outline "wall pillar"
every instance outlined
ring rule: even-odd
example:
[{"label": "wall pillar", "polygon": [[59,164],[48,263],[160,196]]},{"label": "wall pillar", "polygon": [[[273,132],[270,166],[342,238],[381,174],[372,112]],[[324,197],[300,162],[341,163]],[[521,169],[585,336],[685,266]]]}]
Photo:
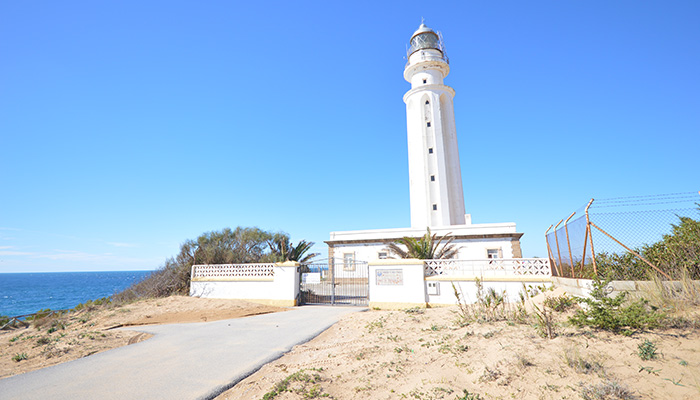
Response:
[{"label": "wall pillar", "polygon": [[390,259],[369,262],[369,306],[373,308],[390,309],[402,309],[416,307],[425,307],[427,299],[426,292],[424,266],[423,260],[409,259],[394,260]]}]

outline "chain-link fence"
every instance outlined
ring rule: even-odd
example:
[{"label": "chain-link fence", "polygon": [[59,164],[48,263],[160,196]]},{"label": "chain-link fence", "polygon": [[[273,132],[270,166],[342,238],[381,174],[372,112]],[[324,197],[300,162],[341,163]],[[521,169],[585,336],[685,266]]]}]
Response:
[{"label": "chain-link fence", "polygon": [[545,234],[554,276],[578,278],[589,278],[600,277],[621,280],[645,280],[656,274],[663,279],[677,279],[688,273],[692,279],[700,279],[700,192],[688,192],[671,194],[591,200],[566,218],[551,226]]}]

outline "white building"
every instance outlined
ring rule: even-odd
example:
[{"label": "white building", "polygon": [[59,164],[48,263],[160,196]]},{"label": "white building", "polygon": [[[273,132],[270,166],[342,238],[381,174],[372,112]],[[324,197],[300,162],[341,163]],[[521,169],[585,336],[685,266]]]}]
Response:
[{"label": "white building", "polygon": [[459,248],[457,259],[522,258],[519,240],[523,233],[517,233],[515,223],[472,224],[470,215],[465,213],[465,208],[455,122],[453,99],[456,91],[442,82],[449,72],[449,61],[445,54],[441,35],[422,24],[411,36],[404,76],[412,88],[402,97],[406,103],[410,192],[411,228],[331,232],[328,242],[330,259],[344,259],[346,265],[352,265],[351,261],[369,261],[391,257],[386,245],[405,236],[414,237],[424,236],[428,227],[439,235],[449,234],[455,237],[454,245]]}]

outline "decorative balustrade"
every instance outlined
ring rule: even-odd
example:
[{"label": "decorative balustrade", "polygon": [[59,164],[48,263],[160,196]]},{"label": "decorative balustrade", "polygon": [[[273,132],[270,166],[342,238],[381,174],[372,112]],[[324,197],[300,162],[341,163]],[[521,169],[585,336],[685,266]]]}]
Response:
[{"label": "decorative balustrade", "polygon": [[259,263],[257,264],[220,264],[194,265],[192,268],[192,279],[231,278],[273,278],[275,263]]},{"label": "decorative balustrade", "polygon": [[549,259],[538,258],[497,259],[464,260],[454,259],[426,260],[424,264],[425,268],[425,276],[435,276],[439,275],[458,276],[482,276],[486,277],[505,276],[551,276],[551,271]]}]

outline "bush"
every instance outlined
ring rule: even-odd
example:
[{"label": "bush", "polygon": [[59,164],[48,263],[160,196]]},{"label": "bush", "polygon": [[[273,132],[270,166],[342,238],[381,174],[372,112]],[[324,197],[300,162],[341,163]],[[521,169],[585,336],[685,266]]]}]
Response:
[{"label": "bush", "polygon": [[[680,223],[671,225],[671,233],[664,235],[660,241],[633,250],[642,256],[655,266],[668,275],[672,279],[677,280],[687,275],[694,280],[700,279],[700,221],[687,217],[678,217]],[[595,258],[598,275],[613,280],[648,280],[651,272],[655,272],[650,266],[636,256],[628,252],[618,254],[614,253],[598,252]],[[592,264],[586,264],[582,273],[583,278],[596,278],[592,268]]]},{"label": "bush", "polygon": [[188,240],[181,245],[179,254],[175,257],[167,259],[162,267],[140,281],[112,297],[114,301],[119,303],[130,302],[144,298],[166,297],[172,295],[189,295],[191,267],[195,264],[228,264],[270,262],[276,262],[279,256],[270,251],[268,242],[274,237],[279,237],[287,235],[282,233],[274,234],[255,228],[247,228],[237,227],[234,231],[227,227],[221,231],[215,231],[202,234],[195,240]]},{"label": "bush", "polygon": [[576,298],[578,302],[587,305],[582,309],[577,311],[568,321],[579,327],[586,326],[628,335],[638,330],[644,330],[658,327],[665,316],[650,307],[645,299],[640,299],[625,305],[628,292],[622,292],[611,298],[606,295],[606,287],[610,281],[594,280],[591,298]]},{"label": "bush", "polygon": [[559,296],[553,297],[548,297],[543,301],[544,306],[548,307],[557,312],[563,312],[573,307],[577,302],[573,297],[564,294]]}]

